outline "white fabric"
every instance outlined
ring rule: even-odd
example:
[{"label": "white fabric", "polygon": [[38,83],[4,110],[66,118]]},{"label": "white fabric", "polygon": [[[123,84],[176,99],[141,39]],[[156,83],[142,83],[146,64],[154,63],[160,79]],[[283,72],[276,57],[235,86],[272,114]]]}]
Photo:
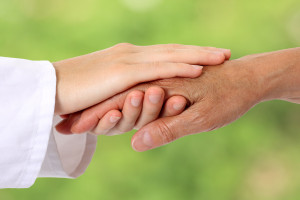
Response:
[{"label": "white fabric", "polygon": [[[92,135],[70,135],[66,136],[58,133],[53,129],[53,118],[55,101],[56,85],[56,78],[55,71],[51,63],[47,61],[30,61],[26,60],[0,57],[0,188],[24,188],[29,187],[33,184],[37,177],[55,177],[74,178],[82,174],[90,162],[96,147],[96,137]],[[54,121],[57,122],[60,118],[55,116]]]}]

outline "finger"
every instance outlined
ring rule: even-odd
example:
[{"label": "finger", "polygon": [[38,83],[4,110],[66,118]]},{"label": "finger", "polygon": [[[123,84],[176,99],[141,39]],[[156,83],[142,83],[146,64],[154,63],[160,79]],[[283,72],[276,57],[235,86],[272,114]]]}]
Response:
[{"label": "finger", "polygon": [[164,99],[164,90],[159,87],[155,86],[156,87],[150,87],[145,93],[145,97],[144,99],[142,112],[136,124],[136,128],[139,128],[150,122],[156,120],[159,115],[161,111],[163,105]]},{"label": "finger", "polygon": [[225,55],[225,59],[227,60],[230,59],[231,55],[231,50],[229,49],[220,48],[212,47],[202,47],[190,45],[186,45],[185,44],[186,48],[190,48],[197,49],[205,50],[213,52],[221,52]]},{"label": "finger", "polygon": [[142,110],[142,103],[144,95],[144,93],[140,91],[132,91],[127,95],[124,106],[122,112],[122,118],[119,122],[115,128],[116,129],[117,129],[119,133],[124,133],[129,131],[133,129],[135,125],[137,120],[139,117]]},{"label": "finger", "polygon": [[224,62],[226,57],[225,56],[223,52],[217,51],[200,50],[192,49],[167,49],[163,51],[155,51],[150,53],[146,52],[136,53],[138,54],[134,54],[131,56],[136,56],[135,57],[131,59],[137,62],[137,63],[152,62],[158,62],[179,63],[184,63],[192,65],[216,65],[220,64]]},{"label": "finger", "polygon": [[96,105],[83,111],[80,117],[71,127],[71,132],[74,133],[81,133],[88,132],[95,128],[97,125],[99,121],[105,114],[111,110],[117,110],[122,109],[122,106],[125,100],[126,95],[118,95],[118,101],[115,101],[111,99],[109,99],[102,103]]},{"label": "finger", "polygon": [[180,96],[174,96],[170,98],[165,102],[163,110],[161,113],[160,117],[168,117],[177,115],[183,112],[187,104],[187,100],[184,97]]},{"label": "finger", "polygon": [[[72,126],[70,132],[75,133],[82,133],[90,131],[94,128],[95,128],[98,123],[99,119],[100,119],[109,111],[114,109],[119,110],[123,109],[123,107],[127,94],[133,90],[129,90],[125,92],[115,96],[97,105],[91,107],[83,111],[80,117]],[[139,90],[144,91],[151,85],[143,85],[139,87]],[[168,98],[172,95],[174,94],[170,93],[169,93],[167,97]]]},{"label": "finger", "polygon": [[[229,60],[231,56],[231,50],[229,49],[220,48],[212,47],[200,47],[200,49],[209,51],[214,52],[222,52],[224,54],[225,58],[225,60]],[[199,49],[198,46],[188,45],[184,45],[188,47],[187,48]]]},{"label": "finger", "polygon": [[228,59],[231,57],[231,53],[230,49],[219,48],[213,47],[205,47],[193,45],[189,45],[173,44],[161,44],[159,45],[155,45],[147,46],[142,50],[147,51],[159,51],[171,49],[192,49],[200,51],[201,50],[205,50],[209,51],[220,52],[224,53],[226,59]]},{"label": "finger", "polygon": [[201,132],[201,129],[196,130],[201,126],[190,119],[196,119],[197,115],[197,110],[190,108],[179,115],[171,117],[160,118],[155,121],[148,124],[142,128],[133,136],[132,141],[132,147],[137,151],[144,151],[152,149],[166,144],[186,135],[198,132]]},{"label": "finger", "polygon": [[56,130],[61,133],[64,134],[72,134],[71,129],[71,127],[75,121],[77,121],[80,117],[81,113],[79,112],[77,113],[75,113],[71,115],[70,114],[68,118],[63,120],[55,126]]},{"label": "finger", "polygon": [[[93,129],[98,123],[99,119],[100,119],[109,111],[114,109],[119,110],[123,109],[123,107],[127,94],[133,90],[129,90],[125,92],[115,96],[97,105],[91,107],[83,111],[79,120],[76,121],[72,126],[70,132],[75,133],[82,133],[87,132]],[[142,91],[144,91],[151,85],[147,85],[143,84],[137,88]],[[171,92],[167,94],[167,98],[168,98],[173,95],[176,95]]]},{"label": "finger", "polygon": [[173,63],[153,62],[149,62],[151,63],[137,64],[133,64],[132,67],[136,69],[134,70],[128,70],[128,77],[132,78],[132,76],[133,76],[137,77],[136,82],[133,83],[133,86],[137,84],[138,83],[144,82],[161,79],[165,79],[175,77],[197,78],[202,72],[203,66],[185,64],[183,63]]},{"label": "finger", "polygon": [[67,119],[70,115],[68,114],[64,114],[66,115],[61,115],[59,116],[63,119]]},{"label": "finger", "polygon": [[105,114],[103,118],[101,118],[98,124],[95,129],[90,132],[97,135],[104,135],[110,130],[118,123],[122,116],[121,112],[117,110],[112,110]]}]

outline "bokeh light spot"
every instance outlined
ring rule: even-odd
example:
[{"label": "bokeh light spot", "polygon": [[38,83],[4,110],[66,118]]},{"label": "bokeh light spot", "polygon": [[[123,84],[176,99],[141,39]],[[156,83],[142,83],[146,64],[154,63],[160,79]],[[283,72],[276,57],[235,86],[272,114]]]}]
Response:
[{"label": "bokeh light spot", "polygon": [[290,36],[294,42],[295,41],[298,44],[300,44],[300,10],[297,11],[299,12],[295,12],[291,17],[287,24],[287,31]]},{"label": "bokeh light spot", "polygon": [[137,12],[144,12],[154,8],[155,7],[163,0],[122,0],[123,4],[130,9]]}]

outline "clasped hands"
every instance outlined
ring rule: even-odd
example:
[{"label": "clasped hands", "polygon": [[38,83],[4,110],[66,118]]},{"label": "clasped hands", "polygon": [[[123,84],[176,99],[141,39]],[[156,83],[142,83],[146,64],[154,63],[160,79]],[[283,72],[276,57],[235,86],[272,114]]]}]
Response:
[{"label": "clasped hands", "polygon": [[[225,126],[237,119],[258,103],[266,100],[279,99],[299,103],[299,81],[295,73],[299,75],[299,67],[294,67],[291,73],[291,67],[299,64],[299,48],[248,56],[235,60],[228,61],[231,55],[230,50],[210,47],[203,47],[171,44],[169,45],[137,46],[129,44],[119,44],[111,48],[86,55],[53,63],[57,74],[57,89],[55,113],[60,115],[65,119],[56,126],[57,131],[66,134],[80,134],[85,132],[109,135],[122,134],[134,128],[139,129],[132,139],[132,147],[138,151],[145,151],[166,144],[186,135],[209,131]],[[295,78],[285,80],[281,73],[288,73]]]}]

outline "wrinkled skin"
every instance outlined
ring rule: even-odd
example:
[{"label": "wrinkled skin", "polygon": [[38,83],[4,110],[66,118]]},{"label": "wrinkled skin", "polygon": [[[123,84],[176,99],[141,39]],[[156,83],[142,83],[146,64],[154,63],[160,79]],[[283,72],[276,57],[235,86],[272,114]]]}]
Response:
[{"label": "wrinkled skin", "polygon": [[[150,86],[158,86],[164,89],[166,94],[166,99],[172,96],[179,95],[184,96],[189,102],[189,106],[184,112],[177,116],[161,118],[144,126],[133,136],[132,143],[133,148],[138,151],[145,151],[166,144],[186,135],[210,131],[224,126],[238,119],[252,107],[261,102],[274,99],[280,99],[296,103],[300,103],[300,48],[296,48],[274,52],[247,56],[236,60],[228,61],[223,64],[212,67],[205,67],[202,76],[194,79],[186,78],[176,78],[161,80],[139,85],[130,90],[136,90],[138,89],[143,91]],[[76,132],[82,132],[87,130],[91,130],[97,120],[107,111],[113,109],[122,109],[122,107],[127,91],[116,96],[83,112],[80,119],[69,124],[69,128],[73,129]],[[72,116],[68,120],[72,121]]]}]

